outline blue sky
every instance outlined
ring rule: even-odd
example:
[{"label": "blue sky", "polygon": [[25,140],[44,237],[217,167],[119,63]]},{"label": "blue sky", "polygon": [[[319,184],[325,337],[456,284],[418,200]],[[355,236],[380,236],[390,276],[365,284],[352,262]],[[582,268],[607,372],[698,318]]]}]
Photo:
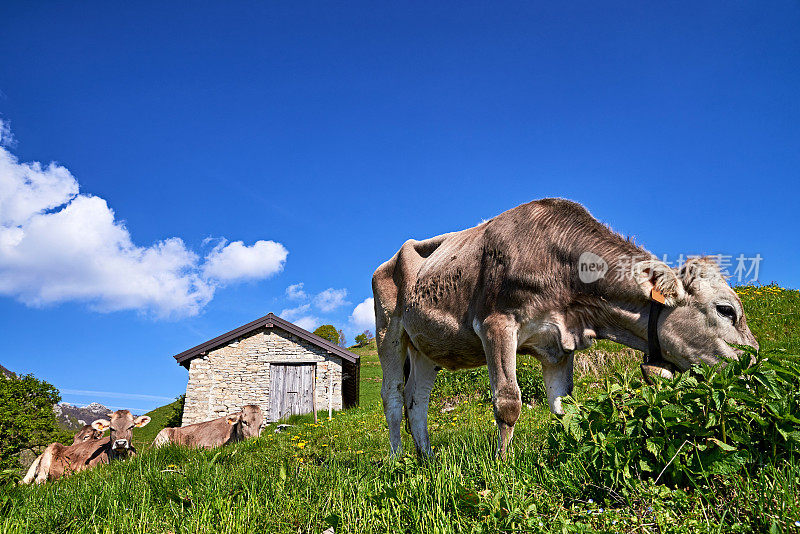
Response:
[{"label": "blue sky", "polygon": [[142,412],[184,391],[187,375],[171,356],[272,310],[307,324],[329,322],[345,330],[349,340],[370,322],[355,308],[371,297],[370,274],[408,238],[423,238],[468,227],[525,201],[557,195],[581,202],[597,217],[670,261],[684,254],[760,255],[759,281],[799,287],[797,215],[800,155],[800,6],[794,1],[647,4],[575,2],[565,5],[541,3],[182,3],[144,2],[119,7],[101,3],[5,2],[0,17],[0,118],[3,122],[0,167],[0,325],[4,339],[0,363],[16,372],[31,372],[61,388],[65,400],[79,404],[97,401]]}]

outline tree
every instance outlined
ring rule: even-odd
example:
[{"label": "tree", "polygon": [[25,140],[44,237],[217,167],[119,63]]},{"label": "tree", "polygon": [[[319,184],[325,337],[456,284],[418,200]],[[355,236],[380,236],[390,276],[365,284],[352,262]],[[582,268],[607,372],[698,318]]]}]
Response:
[{"label": "tree", "polygon": [[374,336],[370,330],[365,330],[360,334],[355,337],[355,339],[357,346],[362,347],[368,345],[374,338]]},{"label": "tree", "polygon": [[337,344],[339,339],[339,335],[336,328],[332,325],[328,324],[319,327],[312,333],[335,344]]},{"label": "tree", "polygon": [[54,441],[71,440],[70,436],[58,427],[53,405],[60,401],[60,394],[54,386],[29,374],[18,378],[10,378],[0,373],[0,468],[20,468],[19,453],[28,450],[38,453],[38,449]]},{"label": "tree", "polygon": [[346,340],[345,335],[342,329],[338,329],[338,344],[341,348],[346,346]]}]

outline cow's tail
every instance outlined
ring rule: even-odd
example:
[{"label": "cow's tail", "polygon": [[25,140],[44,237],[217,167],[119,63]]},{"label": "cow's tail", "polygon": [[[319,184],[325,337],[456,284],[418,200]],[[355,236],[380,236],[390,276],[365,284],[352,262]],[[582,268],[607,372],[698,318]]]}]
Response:
[{"label": "cow's tail", "polygon": [[168,428],[164,428],[159,432],[154,440],[153,445],[156,447],[160,447],[166,445],[170,442]]},{"label": "cow's tail", "polygon": [[43,454],[36,457],[36,458],[29,468],[25,476],[20,483],[24,484],[28,484],[32,483],[37,473]]}]

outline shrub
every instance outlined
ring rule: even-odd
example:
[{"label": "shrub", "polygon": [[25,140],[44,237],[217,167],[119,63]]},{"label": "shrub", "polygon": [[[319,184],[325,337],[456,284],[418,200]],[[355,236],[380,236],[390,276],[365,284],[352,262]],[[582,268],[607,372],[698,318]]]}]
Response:
[{"label": "shrub", "polygon": [[169,416],[165,422],[164,427],[180,427],[181,425],[184,410],[185,400],[186,394],[182,394],[176,397],[176,401],[172,405],[172,411]]},{"label": "shrub", "polygon": [[800,395],[797,384],[800,374],[800,357],[774,354],[767,358],[748,349],[739,360],[730,361],[727,366],[697,366],[671,380],[656,379],[654,385],[645,385],[638,379],[620,373],[606,380],[605,387],[593,398],[582,403],[570,398],[563,403],[565,415],[550,428],[549,444],[560,461],[578,460],[594,484],[614,489],[624,488],[637,479],[652,479],[675,486],[709,487],[720,478],[765,464],[797,459],[800,448]]}]

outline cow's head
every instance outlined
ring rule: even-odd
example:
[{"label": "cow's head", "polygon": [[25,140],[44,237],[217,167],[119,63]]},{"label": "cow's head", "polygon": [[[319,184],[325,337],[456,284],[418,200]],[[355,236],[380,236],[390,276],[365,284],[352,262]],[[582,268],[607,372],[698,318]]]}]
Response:
[{"label": "cow's head", "polygon": [[151,419],[149,416],[141,416],[134,418],[130,411],[126,410],[118,410],[108,414],[109,419],[99,419],[94,421],[91,426],[94,429],[101,432],[110,429],[110,441],[111,449],[116,452],[126,452],[132,448],[132,431],[134,427],[142,427],[148,424]]},{"label": "cow's head", "polygon": [[634,266],[634,276],[640,288],[649,298],[654,287],[664,295],[666,307],[662,313],[658,325],[658,335],[664,358],[682,370],[702,362],[713,364],[720,362],[720,357],[735,358],[739,352],[728,344],[746,345],[758,349],[758,343],[748,327],[741,301],[722,275],[718,265],[711,257],[689,259],[678,271],[657,260],[649,260],[638,263]]},{"label": "cow's head", "polygon": [[74,437],[73,444],[76,444],[95,439],[99,439],[103,437],[104,431],[94,429],[92,425],[84,425],[82,429],[76,433]]},{"label": "cow's head", "polygon": [[242,411],[235,414],[229,415],[226,419],[229,424],[235,426],[240,438],[245,439],[259,436],[261,431],[263,420],[263,415],[259,406],[250,404],[243,406]]}]

